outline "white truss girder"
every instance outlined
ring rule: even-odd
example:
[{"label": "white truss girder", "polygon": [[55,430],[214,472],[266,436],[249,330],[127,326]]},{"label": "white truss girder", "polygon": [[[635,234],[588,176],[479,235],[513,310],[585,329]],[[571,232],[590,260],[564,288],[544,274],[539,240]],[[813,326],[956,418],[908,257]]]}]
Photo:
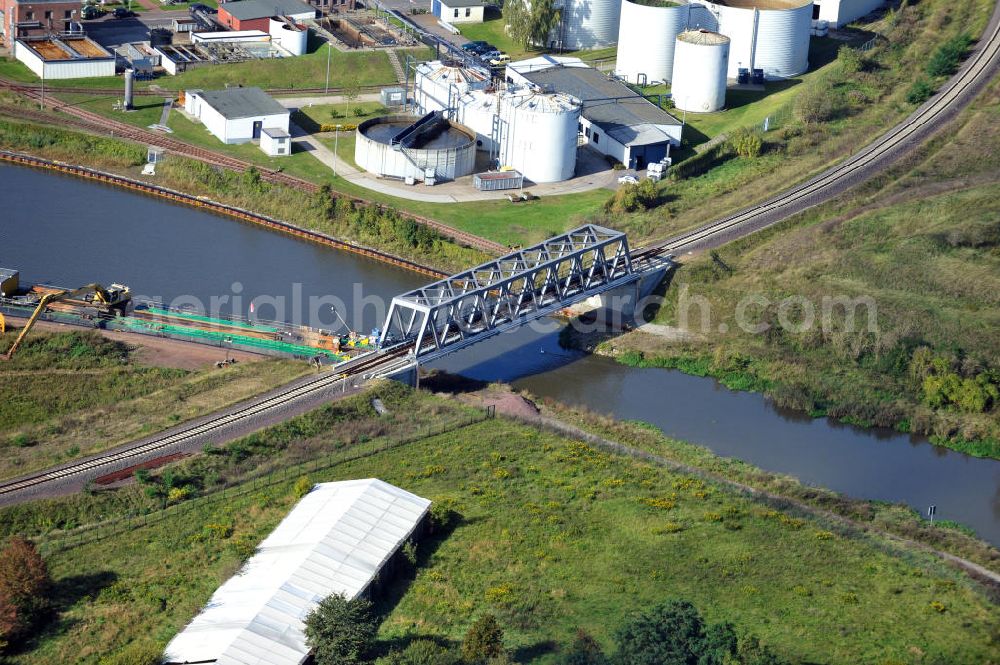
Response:
[{"label": "white truss girder", "polygon": [[449,346],[464,346],[481,337],[485,338],[512,324],[522,323],[606,290],[634,276],[626,234],[595,225],[587,225],[394,298],[390,307],[380,340],[381,346],[406,342],[413,345],[415,355],[440,354]]}]

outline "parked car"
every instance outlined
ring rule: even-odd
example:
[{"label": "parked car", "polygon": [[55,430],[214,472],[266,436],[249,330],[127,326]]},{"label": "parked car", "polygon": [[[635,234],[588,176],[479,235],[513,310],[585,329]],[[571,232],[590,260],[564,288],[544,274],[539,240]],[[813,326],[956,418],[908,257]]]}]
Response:
[{"label": "parked car", "polygon": [[490,60],[490,64],[495,67],[505,65],[510,62],[511,59],[509,55],[502,53],[494,58]]},{"label": "parked car", "polygon": [[492,60],[502,55],[501,51],[495,50],[491,50],[493,51],[486,52],[480,55],[480,59],[485,63],[488,63]]},{"label": "parked car", "polygon": [[84,20],[93,20],[99,18],[103,12],[97,5],[84,5],[81,11],[81,18]]},{"label": "parked car", "polygon": [[112,13],[113,17],[117,19],[121,19],[128,18],[136,16],[135,12],[132,11],[123,7],[119,7],[114,9]]},{"label": "parked car", "polygon": [[200,3],[196,3],[189,6],[189,12],[193,13],[196,12],[200,12],[208,14],[213,14],[218,11],[206,5]]},{"label": "parked car", "polygon": [[461,47],[463,50],[475,52],[476,50],[488,45],[488,43],[482,40],[478,40],[474,41],[471,41],[462,45]]},{"label": "parked car", "polygon": [[478,46],[473,52],[481,56],[485,54],[493,52],[499,50],[494,46],[486,41]]},{"label": "parked car", "polygon": [[624,174],[617,179],[620,184],[638,184],[638,179],[634,175],[628,174]]}]

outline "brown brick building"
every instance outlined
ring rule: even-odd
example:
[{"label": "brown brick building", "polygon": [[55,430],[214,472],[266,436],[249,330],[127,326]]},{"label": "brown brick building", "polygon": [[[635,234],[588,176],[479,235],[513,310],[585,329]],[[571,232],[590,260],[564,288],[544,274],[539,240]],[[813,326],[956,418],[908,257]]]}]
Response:
[{"label": "brown brick building", "polygon": [[79,21],[82,7],[82,1],[52,0],[0,0],[0,41],[4,46],[11,47],[17,38],[59,33],[69,31],[71,22],[75,23]]}]

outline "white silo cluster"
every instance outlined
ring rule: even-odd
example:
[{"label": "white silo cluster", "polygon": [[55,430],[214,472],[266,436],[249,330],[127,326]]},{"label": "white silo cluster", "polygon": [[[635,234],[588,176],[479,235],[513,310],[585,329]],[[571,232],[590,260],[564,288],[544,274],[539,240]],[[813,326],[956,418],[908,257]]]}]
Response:
[{"label": "white silo cluster", "polygon": [[536,183],[558,182],[571,178],[575,170],[577,147],[578,126],[581,109],[580,102],[569,96],[557,93],[546,93],[526,88],[505,92],[499,99],[501,133],[499,151],[499,162],[501,166],[509,166],[518,170],[528,179]]},{"label": "white silo cluster", "polygon": [[552,32],[548,46],[560,47],[565,50],[591,49],[614,45],[618,39],[622,0],[563,0],[556,5],[560,8],[560,23]]},{"label": "white silo cluster", "polygon": [[694,112],[714,112],[724,108],[731,40],[727,36],[705,30],[692,30],[683,32],[676,37],[675,56],[671,92],[673,100],[677,109]]},{"label": "white silo cluster", "polygon": [[462,96],[468,92],[487,88],[491,82],[488,72],[478,69],[444,64],[440,61],[432,61],[419,64],[415,69],[414,86],[414,102],[418,112],[425,113],[454,109]]},{"label": "white silo cluster", "polygon": [[665,0],[623,0],[618,40],[616,74],[631,83],[640,84],[671,80],[677,35],[687,29],[690,6]]},{"label": "white silo cluster", "polygon": [[491,166],[513,168],[535,183],[557,182],[573,177],[576,163],[578,127],[582,106],[580,101],[568,95],[546,92],[527,86],[519,86],[499,92],[477,90],[463,95],[455,111],[455,119],[476,132],[479,151],[488,152],[495,161]]},{"label": "white silo cluster", "polygon": [[680,59],[675,50],[676,37],[685,30],[702,29],[725,35],[731,40],[727,77],[736,79],[740,70],[762,70],[765,78],[776,79],[796,76],[808,70],[808,54],[810,34],[819,34],[812,18],[812,3],[808,0],[664,0],[622,0],[615,74],[631,83],[640,84],[671,80],[677,62],[682,66],[698,64]]},{"label": "white silo cluster", "polygon": [[780,79],[798,75],[808,70],[808,55],[813,5],[811,0],[721,0],[717,2],[700,0],[690,6],[689,28],[701,28],[726,35],[731,41],[728,72],[729,78],[736,78],[740,69],[761,69],[767,79]]}]

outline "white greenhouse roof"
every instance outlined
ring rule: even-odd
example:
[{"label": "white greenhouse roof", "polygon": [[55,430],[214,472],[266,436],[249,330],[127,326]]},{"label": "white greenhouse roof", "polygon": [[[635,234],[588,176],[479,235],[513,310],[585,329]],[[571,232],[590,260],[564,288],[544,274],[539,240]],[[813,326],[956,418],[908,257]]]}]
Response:
[{"label": "white greenhouse roof", "polygon": [[217,663],[221,665],[297,665],[305,660],[309,651],[305,643],[304,618],[322,600],[335,592],[354,599],[364,592],[386,562],[409,537],[428,510],[431,502],[376,478],[317,484],[260,545],[255,555],[213,594],[203,611],[166,646],[166,663]]}]

